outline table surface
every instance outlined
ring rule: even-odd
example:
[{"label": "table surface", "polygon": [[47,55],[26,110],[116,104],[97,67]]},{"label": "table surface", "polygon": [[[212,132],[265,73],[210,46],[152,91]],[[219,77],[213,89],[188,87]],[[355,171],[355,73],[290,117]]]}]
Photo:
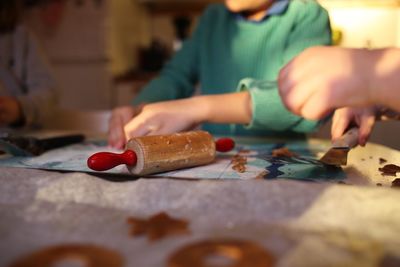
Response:
[{"label": "table surface", "polygon": [[[258,179],[244,180],[195,180],[156,178],[147,178],[115,180],[112,176],[100,178],[91,174],[75,172],[65,173],[28,169],[0,167],[0,266],[6,266],[22,256],[47,246],[71,243],[90,243],[116,250],[123,256],[126,266],[165,266],[170,255],[183,246],[205,239],[232,238],[253,241],[272,253],[276,260],[276,266],[377,266],[383,261],[390,266],[399,266],[400,252],[400,190],[389,187],[394,177],[382,176],[378,170],[380,156],[394,164],[400,163],[400,151],[369,143],[365,148],[357,148],[350,152],[348,166],[344,169],[347,176],[345,185],[334,182],[305,182],[285,179],[263,180]],[[144,237],[131,238],[126,220],[130,216],[145,218],[163,211],[172,216],[189,220],[190,234],[170,237],[157,242],[150,242]]]}]

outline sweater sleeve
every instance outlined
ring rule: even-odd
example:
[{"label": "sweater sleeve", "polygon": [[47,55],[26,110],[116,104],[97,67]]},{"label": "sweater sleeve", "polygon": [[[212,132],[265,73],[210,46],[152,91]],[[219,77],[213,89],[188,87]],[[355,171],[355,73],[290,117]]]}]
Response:
[{"label": "sweater sleeve", "polygon": [[25,125],[29,127],[36,126],[41,126],[54,112],[57,102],[57,98],[55,88],[55,83],[46,58],[42,52],[35,37],[30,32],[26,32],[26,51],[21,53],[24,63],[24,74],[22,78],[25,86],[25,91],[23,94],[16,96],[21,106],[24,115]]},{"label": "sweater sleeve", "polygon": [[[280,98],[276,82],[273,83],[246,79],[239,84],[239,90],[249,90],[252,101],[252,110],[253,114],[251,123],[246,127],[249,129],[268,129],[278,131],[292,131],[302,133],[312,132],[320,126],[321,122],[308,120],[290,113],[285,107]],[[309,47],[319,45],[331,45],[331,33],[329,19],[327,12],[318,4],[314,2],[308,1],[298,6],[295,26],[288,37],[283,59],[282,60],[282,66],[284,65],[303,50]]]},{"label": "sweater sleeve", "polygon": [[207,17],[207,10],[206,13],[200,18],[198,26],[191,37],[183,43],[183,46],[163,68],[159,76],[153,80],[141,90],[137,97],[133,100],[133,104],[139,104],[145,102],[155,102],[190,97],[195,92],[195,86],[198,81],[199,51],[199,45],[201,45],[203,28],[206,23]]}]

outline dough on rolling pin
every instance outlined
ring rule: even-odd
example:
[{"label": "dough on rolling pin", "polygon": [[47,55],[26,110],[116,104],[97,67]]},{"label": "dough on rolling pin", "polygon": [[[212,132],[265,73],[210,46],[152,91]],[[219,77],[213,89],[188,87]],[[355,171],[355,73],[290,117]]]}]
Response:
[{"label": "dough on rolling pin", "polygon": [[137,175],[142,175],[169,171],[184,168],[208,164],[214,161],[216,153],[215,143],[211,135],[205,131],[189,131],[191,132],[186,132],[169,135],[147,136],[135,138],[128,141],[127,145],[127,149],[132,150],[137,154],[137,164],[133,167],[129,167],[130,172]]}]

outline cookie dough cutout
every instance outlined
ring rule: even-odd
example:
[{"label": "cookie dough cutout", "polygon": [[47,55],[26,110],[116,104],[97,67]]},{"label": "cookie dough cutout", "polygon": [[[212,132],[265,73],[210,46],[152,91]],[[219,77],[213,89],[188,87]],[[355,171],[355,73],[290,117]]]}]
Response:
[{"label": "cookie dough cutout", "polygon": [[167,267],[212,267],[221,266],[221,264],[217,264],[210,261],[214,259],[224,260],[225,261],[222,266],[227,267],[268,267],[273,266],[273,257],[262,247],[253,242],[238,240],[208,240],[188,245],[176,251],[169,259]]},{"label": "cookie dough cutout", "polygon": [[123,267],[123,259],[120,254],[110,249],[99,246],[87,244],[64,244],[66,245],[51,246],[37,251],[23,257],[10,265],[9,267],[53,267],[60,266],[61,263],[68,261],[79,263],[77,266],[88,267]]},{"label": "cookie dough cutout", "polygon": [[131,230],[130,232],[131,236],[136,236],[147,235],[148,241],[156,241],[165,238],[169,236],[185,234],[189,234],[190,232],[188,227],[190,223],[186,220],[170,217],[165,211],[160,213],[156,214],[147,219],[143,219],[134,217],[129,217],[126,222],[131,225]]}]

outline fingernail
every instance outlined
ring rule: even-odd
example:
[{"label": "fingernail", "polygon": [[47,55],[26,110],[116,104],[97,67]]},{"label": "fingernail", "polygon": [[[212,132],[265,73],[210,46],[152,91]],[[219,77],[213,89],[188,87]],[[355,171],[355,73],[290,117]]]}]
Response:
[{"label": "fingernail", "polygon": [[366,139],[362,138],[360,141],[360,146],[364,147],[366,143]]}]

